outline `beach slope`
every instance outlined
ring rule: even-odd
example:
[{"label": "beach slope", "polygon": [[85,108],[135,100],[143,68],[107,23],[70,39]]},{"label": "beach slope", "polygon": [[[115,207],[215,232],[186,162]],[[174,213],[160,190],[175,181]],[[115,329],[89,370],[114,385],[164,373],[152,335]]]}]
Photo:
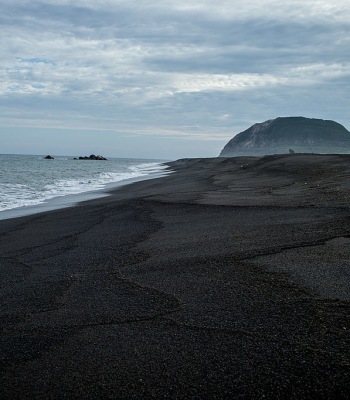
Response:
[{"label": "beach slope", "polygon": [[110,196],[83,203],[75,207],[0,222],[1,335],[0,340],[0,399],[68,399],[230,398],[258,399],[349,398],[350,388],[349,302],[350,298],[350,155],[330,155],[292,154],[275,156],[178,160],[168,164],[174,172],[162,178],[135,183],[114,191]]}]

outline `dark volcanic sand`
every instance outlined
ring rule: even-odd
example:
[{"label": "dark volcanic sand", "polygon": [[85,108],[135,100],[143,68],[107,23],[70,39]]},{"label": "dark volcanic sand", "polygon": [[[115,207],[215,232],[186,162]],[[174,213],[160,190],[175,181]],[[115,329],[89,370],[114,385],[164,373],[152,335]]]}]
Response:
[{"label": "dark volcanic sand", "polygon": [[164,178],[136,183],[116,191],[110,197],[83,203],[76,207],[0,222],[1,256],[0,278],[1,282],[0,399],[144,399],[151,398],[190,399],[217,398],[274,399],[349,398],[350,384],[349,300],[350,296],[350,156],[328,155],[281,155],[261,158],[231,158],[181,160],[170,164],[178,171]]}]

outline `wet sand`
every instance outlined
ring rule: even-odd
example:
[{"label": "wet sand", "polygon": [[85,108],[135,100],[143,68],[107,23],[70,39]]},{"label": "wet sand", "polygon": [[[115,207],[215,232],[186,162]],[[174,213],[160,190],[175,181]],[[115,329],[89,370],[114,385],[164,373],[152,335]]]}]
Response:
[{"label": "wet sand", "polygon": [[240,398],[253,399],[350,398],[350,337],[349,333],[350,265],[350,155],[302,155],[296,154],[255,158],[251,157],[179,160],[168,165],[176,172],[161,178],[140,182],[115,190],[111,196],[82,203],[78,206],[25,217],[0,221],[1,334],[0,339],[0,399],[164,399]]}]

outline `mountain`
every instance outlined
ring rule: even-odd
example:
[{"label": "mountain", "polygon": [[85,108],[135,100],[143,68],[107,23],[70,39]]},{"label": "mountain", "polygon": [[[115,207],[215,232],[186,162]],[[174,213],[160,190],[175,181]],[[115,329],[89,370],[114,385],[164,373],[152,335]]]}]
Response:
[{"label": "mountain", "polygon": [[295,152],[302,153],[350,153],[350,133],[345,127],[338,123],[330,120],[313,119],[302,117],[281,117],[255,124],[248,129],[238,134],[226,144],[220,154],[221,157],[240,156],[248,155],[253,156],[259,156],[271,154],[275,154],[288,153],[290,149]]}]

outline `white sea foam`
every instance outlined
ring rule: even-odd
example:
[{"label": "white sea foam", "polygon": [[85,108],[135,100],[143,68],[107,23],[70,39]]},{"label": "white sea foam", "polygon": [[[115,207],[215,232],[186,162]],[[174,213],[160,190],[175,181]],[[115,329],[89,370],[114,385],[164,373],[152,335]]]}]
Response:
[{"label": "white sea foam", "polygon": [[0,184],[0,211],[11,209],[19,207],[35,205],[40,203],[45,200],[43,196],[39,193],[35,192],[33,189],[26,185],[18,184]]},{"label": "white sea foam", "polygon": [[151,173],[158,173],[165,170],[167,168],[169,168],[166,165],[158,163],[145,163],[137,165],[128,167],[131,171],[135,171],[136,173],[140,173],[144,175],[147,175]]},{"label": "white sea foam", "polygon": [[108,185],[136,178],[163,172],[166,167],[158,162],[147,162],[140,160],[112,159],[106,162],[92,161],[78,161],[65,157],[59,157],[54,160],[47,160],[43,161],[41,157],[33,156],[0,156],[0,211],[15,209],[21,207],[35,206],[57,197],[73,195],[104,189]]}]

